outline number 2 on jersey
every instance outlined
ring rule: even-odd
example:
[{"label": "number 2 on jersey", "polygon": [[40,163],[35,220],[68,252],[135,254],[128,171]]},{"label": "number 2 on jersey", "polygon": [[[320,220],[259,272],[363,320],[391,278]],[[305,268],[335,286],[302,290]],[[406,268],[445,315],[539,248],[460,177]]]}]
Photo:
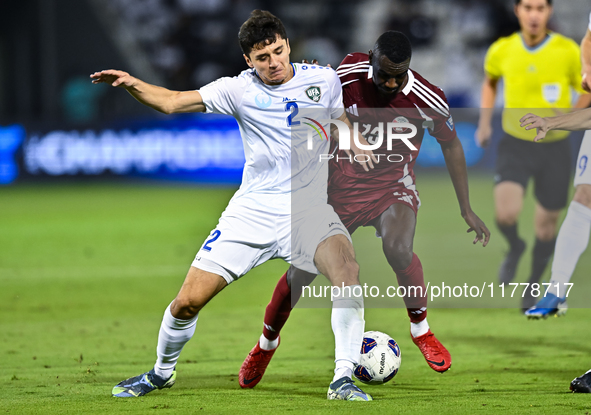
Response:
[{"label": "number 2 on jersey", "polygon": [[287,118],[287,124],[289,128],[293,125],[299,125],[301,121],[293,121],[293,119],[298,113],[298,106],[296,102],[287,102],[285,107],[285,111],[289,111],[290,113]]},{"label": "number 2 on jersey", "polygon": [[218,239],[221,234],[221,231],[217,230],[215,230],[212,234],[210,239],[207,240],[202,249],[209,252],[212,248],[208,246],[209,244],[214,242]]}]

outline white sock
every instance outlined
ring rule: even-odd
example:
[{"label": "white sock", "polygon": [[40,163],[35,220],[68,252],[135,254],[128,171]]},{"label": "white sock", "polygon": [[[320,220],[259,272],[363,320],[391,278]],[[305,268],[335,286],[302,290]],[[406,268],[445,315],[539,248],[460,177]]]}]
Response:
[{"label": "white sock", "polygon": [[189,320],[177,319],[170,313],[170,304],[165,311],[160,330],[158,339],[157,354],[157,360],[154,368],[157,375],[163,379],[167,379],[171,376],[183,347],[191,338],[195,331],[198,315]]},{"label": "white sock", "polygon": [[411,337],[415,338],[422,335],[427,333],[429,329],[429,325],[426,318],[419,323],[415,323],[411,322],[410,327]]},{"label": "white sock", "polygon": [[279,341],[279,336],[278,338],[274,340],[270,340],[265,337],[262,333],[259,340],[259,345],[261,349],[266,350],[272,350],[278,347]]},{"label": "white sock", "polygon": [[564,285],[570,281],[580,255],[584,252],[587,247],[589,240],[591,225],[591,209],[580,203],[573,201],[570,204],[567,215],[561,227],[557,238],[552,269],[549,292],[564,298],[569,287]]},{"label": "white sock", "polygon": [[344,376],[350,376],[355,365],[358,364],[363,337],[365,324],[364,319],[364,311],[362,289],[360,285],[353,285],[345,288],[339,297],[333,297],[333,303],[331,319],[331,323],[335,339],[335,374],[333,381],[337,380]]},{"label": "white sock", "polygon": [[334,377],[332,382],[342,378],[343,377],[347,377],[352,378],[353,371],[354,367],[354,364],[348,361],[344,360],[335,361],[336,368],[334,372]]}]

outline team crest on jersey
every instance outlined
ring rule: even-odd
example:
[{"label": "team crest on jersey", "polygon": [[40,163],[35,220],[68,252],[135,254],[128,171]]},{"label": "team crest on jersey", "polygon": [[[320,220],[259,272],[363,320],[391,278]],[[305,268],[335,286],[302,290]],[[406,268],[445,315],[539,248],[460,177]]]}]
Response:
[{"label": "team crest on jersey", "polygon": [[[400,117],[396,117],[393,121],[395,123],[409,123],[409,120],[406,118],[402,116],[398,116]],[[397,127],[393,129],[395,130],[394,131],[398,133],[403,133],[408,129],[406,128]]]},{"label": "team crest on jersey", "polygon": [[258,107],[262,109],[266,109],[267,108],[271,105],[272,101],[271,97],[267,94],[263,92],[261,92],[255,96],[255,102]]},{"label": "team crest on jersey", "polygon": [[551,104],[555,104],[559,100],[561,93],[561,85],[558,83],[552,83],[548,84],[542,84],[542,90],[544,99]]},{"label": "team crest on jersey", "polygon": [[321,97],[321,91],[320,87],[316,86],[311,86],[305,91],[308,98],[315,102],[319,102],[319,101]]}]

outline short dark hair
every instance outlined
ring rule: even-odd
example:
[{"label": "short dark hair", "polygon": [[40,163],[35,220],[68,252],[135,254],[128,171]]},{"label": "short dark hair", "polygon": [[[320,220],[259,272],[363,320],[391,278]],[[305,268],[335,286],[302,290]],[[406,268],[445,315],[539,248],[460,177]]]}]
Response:
[{"label": "short dark hair", "polygon": [[[515,0],[515,5],[519,5],[521,2],[521,0]],[[551,6],[552,4],[552,0],[546,0],[548,5]]]},{"label": "short dark hair", "polygon": [[409,39],[402,32],[394,31],[387,31],[378,38],[374,46],[374,53],[385,56],[394,63],[401,63],[412,57],[412,48]]},{"label": "short dark hair", "polygon": [[248,56],[253,49],[258,49],[273,43],[278,35],[281,39],[287,39],[285,28],[281,20],[269,12],[257,9],[252,11],[250,17],[242,25],[239,31],[238,37],[241,48],[244,54]]}]

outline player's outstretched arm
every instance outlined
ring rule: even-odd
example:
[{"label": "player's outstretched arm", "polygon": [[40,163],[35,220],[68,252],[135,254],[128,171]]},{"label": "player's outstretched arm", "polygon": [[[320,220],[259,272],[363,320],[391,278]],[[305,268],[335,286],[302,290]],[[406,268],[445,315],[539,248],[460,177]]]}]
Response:
[{"label": "player's outstretched arm", "polygon": [[147,83],[130,75],[126,72],[118,70],[104,70],[90,75],[93,84],[106,83],[116,87],[120,87],[125,89],[139,102],[165,114],[195,112],[205,112],[205,107],[201,95],[198,91],[174,91],[161,87]]},{"label": "player's outstretched arm", "polygon": [[540,117],[534,114],[530,113],[527,114],[520,119],[521,127],[523,127],[527,130],[536,129],[538,133],[534,139],[536,142],[544,139],[548,131],[553,130],[569,130],[573,131],[580,130],[586,130],[591,129],[591,108],[586,109],[551,117]]},{"label": "player's outstretched arm", "polygon": [[588,108],[591,104],[591,94],[580,94],[576,102],[573,106],[572,108],[575,109],[583,109]]},{"label": "player's outstretched arm", "polygon": [[468,233],[473,231],[477,234],[472,244],[475,244],[480,241],[486,247],[490,238],[490,232],[484,223],[471,209],[469,198],[469,192],[467,170],[463,149],[460,141],[457,136],[452,141],[440,143],[448,171],[453,184],[460,207],[462,216],[469,226]]}]

